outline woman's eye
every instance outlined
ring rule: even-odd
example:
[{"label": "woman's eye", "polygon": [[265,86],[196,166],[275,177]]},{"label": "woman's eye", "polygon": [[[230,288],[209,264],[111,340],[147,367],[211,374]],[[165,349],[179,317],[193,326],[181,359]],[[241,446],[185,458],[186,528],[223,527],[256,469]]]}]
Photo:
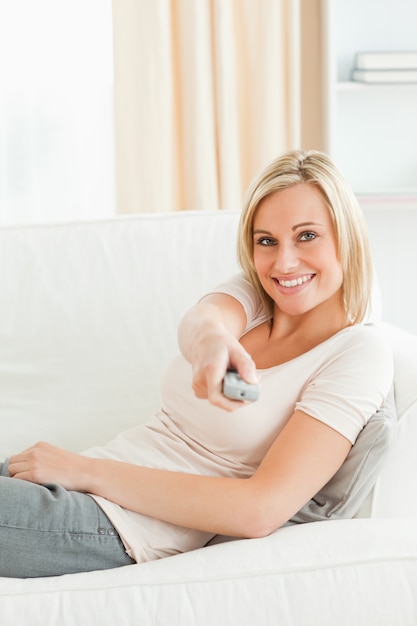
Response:
[{"label": "woman's eye", "polygon": [[276,244],[274,243],[276,243],[274,239],[267,237],[261,237],[257,240],[257,244],[263,246],[271,246]]},{"label": "woman's eye", "polygon": [[307,231],[300,234],[299,239],[301,241],[310,241],[315,239],[317,234],[311,231]]}]

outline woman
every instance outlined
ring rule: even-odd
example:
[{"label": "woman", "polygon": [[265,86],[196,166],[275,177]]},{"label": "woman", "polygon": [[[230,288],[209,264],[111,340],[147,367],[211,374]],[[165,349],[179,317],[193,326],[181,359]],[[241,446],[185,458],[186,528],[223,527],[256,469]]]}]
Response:
[{"label": "woman", "polygon": [[[107,445],[79,455],[42,443],[15,455],[3,467],[0,482],[0,545],[1,553],[0,576],[38,576],[111,567],[153,559],[202,546],[215,534],[243,537],[264,537],[287,522],[338,470],[368,419],[383,405],[392,383],[393,370],[391,354],[376,328],[362,324],[368,308],[371,279],[369,254],[363,219],[354,197],[330,160],[319,152],[292,152],[274,161],[252,185],[242,213],[239,238],[239,257],[250,287],[239,279],[208,296],[185,316],[179,330],[180,354],[167,369],[162,384],[162,408],[144,425],[123,433]],[[246,380],[259,379],[262,397],[254,404],[227,400],[221,393],[221,381],[229,366],[237,368]]]}]

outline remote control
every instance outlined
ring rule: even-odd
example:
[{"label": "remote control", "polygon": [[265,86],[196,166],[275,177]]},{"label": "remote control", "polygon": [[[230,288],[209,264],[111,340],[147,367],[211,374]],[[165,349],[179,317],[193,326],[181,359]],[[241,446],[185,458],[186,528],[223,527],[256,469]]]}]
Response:
[{"label": "remote control", "polygon": [[255,384],[250,384],[244,381],[235,370],[228,370],[224,378],[223,385],[223,394],[228,398],[233,400],[252,401],[256,401],[259,397],[259,387]]}]

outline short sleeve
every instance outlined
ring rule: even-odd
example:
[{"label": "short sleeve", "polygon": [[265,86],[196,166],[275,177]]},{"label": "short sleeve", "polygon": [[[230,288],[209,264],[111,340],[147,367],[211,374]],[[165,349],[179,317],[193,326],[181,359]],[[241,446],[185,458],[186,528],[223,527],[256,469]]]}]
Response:
[{"label": "short sleeve", "polygon": [[390,347],[377,327],[370,325],[359,325],[340,335],[337,341],[330,342],[329,351],[323,363],[306,383],[300,398],[295,408],[325,423],[339,432],[354,443],[359,433],[373,414],[382,406],[393,383],[393,359]]},{"label": "short sleeve", "polygon": [[221,293],[229,295],[233,297],[239,301],[243,307],[245,311],[247,319],[247,325],[245,331],[246,332],[257,325],[268,319],[267,315],[264,309],[261,301],[256,291],[252,285],[243,274],[236,274],[227,281],[215,287],[210,293]]}]

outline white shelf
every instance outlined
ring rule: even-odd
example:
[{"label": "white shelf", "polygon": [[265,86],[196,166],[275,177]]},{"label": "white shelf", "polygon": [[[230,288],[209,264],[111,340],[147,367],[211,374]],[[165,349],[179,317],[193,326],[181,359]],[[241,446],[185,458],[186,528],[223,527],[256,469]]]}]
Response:
[{"label": "white shelf", "polygon": [[369,193],[364,192],[356,194],[360,205],[366,211],[395,211],[400,210],[413,211],[417,211],[417,188],[409,192],[409,190],[394,194],[391,192],[385,192],[384,190],[376,191]]},{"label": "white shelf", "polygon": [[[396,200],[390,206],[397,206],[400,197],[408,198],[416,196],[417,180],[417,83],[366,83],[350,80],[356,53],[362,51],[416,49],[415,25],[417,21],[417,2],[401,2],[401,11],[394,10],[398,0],[324,0],[323,31],[327,34],[324,72],[326,89],[326,149],[335,160],[357,195],[369,197],[389,197]],[[416,201],[407,203],[407,207],[416,209]],[[395,29],[391,16],[395,14]]]},{"label": "white shelf", "polygon": [[341,81],[336,83],[336,87],[337,91],[360,91],[367,92],[368,90],[391,91],[398,95],[400,91],[417,95],[417,83],[367,83],[356,81]]}]

